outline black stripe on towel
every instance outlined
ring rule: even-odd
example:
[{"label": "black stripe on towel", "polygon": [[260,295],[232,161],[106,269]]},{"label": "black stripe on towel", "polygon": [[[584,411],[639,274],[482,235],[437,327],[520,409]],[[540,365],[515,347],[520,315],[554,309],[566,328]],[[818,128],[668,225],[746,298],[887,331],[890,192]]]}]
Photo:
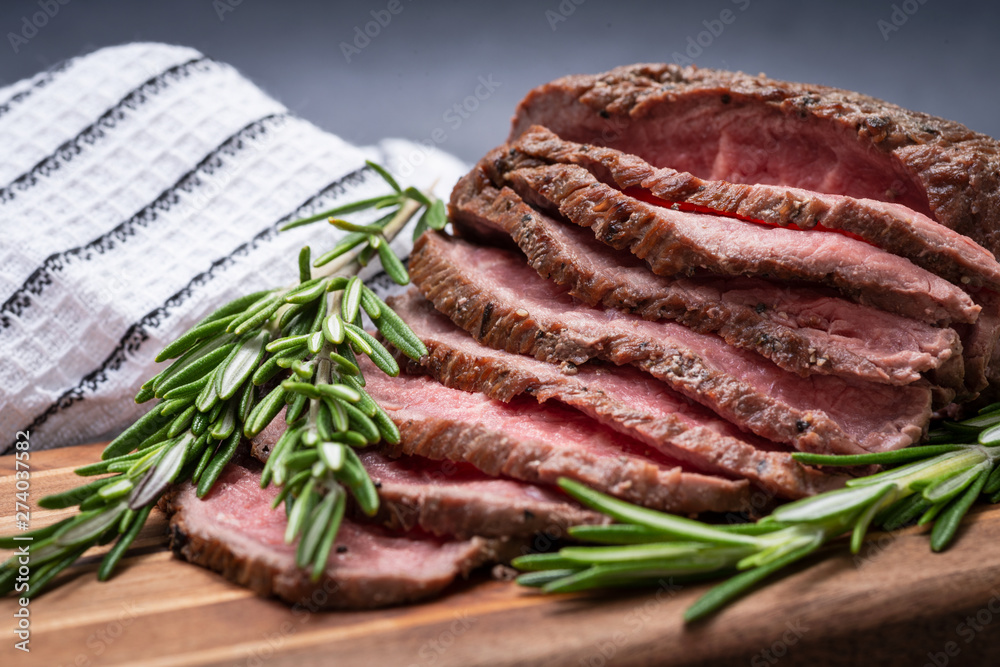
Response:
[{"label": "black stripe on towel", "polygon": [[108,232],[84,245],[50,255],[0,307],[0,330],[9,328],[13,322],[12,318],[20,316],[53,282],[55,273],[61,272],[67,265],[79,261],[88,261],[113,251],[139,230],[156,221],[161,214],[169,211],[180,202],[183,193],[191,194],[205,183],[204,178],[213,174],[224,166],[226,157],[234,157],[250,146],[251,142],[268,133],[287,119],[288,113],[268,115],[249,124],[232,135],[211,151],[194,167],[137,213]]},{"label": "black stripe on towel", "polygon": [[16,198],[17,194],[25,191],[37,184],[39,180],[59,170],[101,139],[134,111],[177,81],[186,79],[196,73],[204,73],[220,66],[206,58],[200,57],[172,67],[160,74],[147,80],[129,93],[78,134],[61,145],[50,155],[44,158],[25,173],[0,190],[0,203],[7,203]]},{"label": "black stripe on towel", "polygon": [[77,59],[69,59],[36,76],[30,86],[13,95],[0,105],[0,118],[10,112],[11,108],[22,102],[36,92],[46,87],[56,79],[61,74],[70,68],[70,67]]}]

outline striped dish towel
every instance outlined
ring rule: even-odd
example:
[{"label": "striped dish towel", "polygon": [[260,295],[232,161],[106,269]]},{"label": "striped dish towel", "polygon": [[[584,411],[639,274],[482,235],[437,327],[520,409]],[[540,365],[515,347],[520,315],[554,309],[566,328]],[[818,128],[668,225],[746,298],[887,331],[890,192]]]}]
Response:
[{"label": "striped dish towel", "polygon": [[[131,401],[139,386],[155,372],[154,357],[163,346],[216,307],[240,295],[297,280],[297,252],[306,243],[323,252],[334,245],[339,232],[324,224],[278,233],[281,224],[346,202],[387,192],[384,182],[364,164],[370,158],[405,176],[404,182],[445,197],[466,166],[452,156],[399,140],[387,140],[374,147],[357,148],[295,116],[229,67],[188,48],[156,44],[133,44],[100,50],[0,90],[0,225],[0,452],[9,452],[21,431],[29,431],[32,449],[60,447],[111,437],[148,409]],[[393,245],[400,257],[408,254],[411,234],[404,231]]]}]

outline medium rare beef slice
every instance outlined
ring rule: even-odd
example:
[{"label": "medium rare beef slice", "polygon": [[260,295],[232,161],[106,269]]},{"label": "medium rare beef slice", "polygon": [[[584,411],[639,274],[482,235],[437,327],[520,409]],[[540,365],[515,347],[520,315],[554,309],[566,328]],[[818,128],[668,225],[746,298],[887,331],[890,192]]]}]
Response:
[{"label": "medium rare beef slice", "polygon": [[968,393],[974,396],[984,391],[988,394],[995,393],[1000,387],[987,392],[990,382],[988,374],[996,374],[996,369],[1000,364],[1000,356],[996,350],[1000,337],[1000,294],[984,290],[977,295],[977,299],[983,304],[983,312],[973,325],[960,325],[956,328],[962,336],[966,368],[965,379],[965,387]]},{"label": "medium rare beef slice", "polygon": [[[640,260],[627,252],[616,250],[598,241],[588,230],[561,223],[529,206],[510,188],[496,189],[486,174],[488,168],[482,162],[460,181],[451,194],[450,214],[455,228],[496,229],[511,235],[538,274],[568,288],[573,296],[589,304],[614,308],[652,320],[671,319],[702,333],[715,333],[734,346],[757,352],[787,370],[804,375],[815,373],[831,374],[893,384],[907,384],[920,379],[920,373],[947,365],[954,371],[943,379],[959,387],[962,383],[961,343],[954,329],[936,327],[840,299],[813,289],[750,278],[672,278],[653,275]],[[483,238],[479,230],[472,235]]]},{"label": "medium rare beef slice", "polygon": [[749,484],[687,471],[676,461],[631,438],[614,432],[575,410],[559,404],[539,404],[531,398],[516,398],[505,404],[481,394],[452,389],[424,376],[401,376],[393,379],[375,371],[366,375],[366,390],[387,412],[400,431],[400,444],[381,446],[390,455],[406,454],[467,463],[491,476],[503,476],[532,483],[554,484],[560,477],[568,477],[628,501],[671,512],[727,511],[746,506]]},{"label": "medium rare beef slice", "polygon": [[480,538],[458,541],[394,534],[377,526],[356,523],[345,518],[341,525],[326,568],[319,581],[311,581],[310,572],[295,565],[296,545],[283,542],[287,520],[283,508],[270,508],[278,491],[273,485],[261,490],[259,469],[230,464],[206,498],[199,500],[192,485],[186,483],[172,490],[166,501],[170,515],[171,547],[176,554],[215,571],[263,596],[276,596],[288,602],[325,608],[362,609],[406,603],[436,595],[457,578],[482,564],[514,555],[498,552],[499,542]]},{"label": "medium rare beef slice", "polygon": [[438,234],[424,235],[415,246],[410,267],[414,282],[437,309],[486,345],[550,361],[579,364],[596,357],[621,365],[634,364],[743,429],[805,451],[846,452],[874,451],[904,447],[920,439],[930,417],[930,390],[923,385],[890,386],[819,375],[803,378],[784,371],[757,354],[731,347],[718,337],[699,334],[672,322],[650,322],[612,311],[601,311],[575,302],[566,292],[539,277],[518,256],[500,249],[478,247]]},{"label": "medium rare beef slice", "polygon": [[579,226],[591,228],[598,239],[614,248],[626,249],[647,262],[655,273],[668,276],[693,275],[699,270],[718,275],[770,277],[785,280],[799,280],[829,285],[857,302],[930,323],[973,322],[981,309],[962,289],[900,257],[839,234],[813,233],[760,225],[730,218],[665,208],[637,200],[601,182],[583,168],[572,164],[517,169],[506,174],[507,182],[519,195],[539,201]]},{"label": "medium rare beef slice", "polygon": [[565,141],[546,128],[533,125],[512,146],[529,156],[551,162],[578,164],[624,189],[632,188],[653,196],[666,205],[680,204],[698,211],[706,211],[749,220],[804,229],[839,230],[852,234],[893,254],[904,257],[935,274],[959,285],[1000,289],[1000,266],[990,252],[967,237],[903,205],[874,200],[827,194],[778,185],[737,183],[708,180],[667,167],[657,169],[639,157],[606,147]]},{"label": "medium rare beef slice", "polygon": [[[358,454],[379,492],[379,511],[374,520],[394,530],[407,531],[418,528],[431,534],[466,539],[474,536],[500,538],[525,537],[542,532],[552,535],[564,535],[568,526],[607,523],[607,517],[582,507],[558,491],[515,480],[491,477],[468,464],[428,459],[420,456],[405,456],[394,459],[367,448]],[[252,442],[252,453],[259,461],[265,461],[287,425],[280,413]]]},{"label": "medium rare beef slice", "polygon": [[539,533],[563,537],[570,526],[604,524],[610,522],[606,516],[582,507],[557,490],[516,480],[490,477],[469,464],[432,460],[416,456],[407,456],[391,459],[378,452],[368,451],[359,456],[379,490],[380,508],[378,517],[385,525],[398,530],[410,530],[416,527],[436,535],[465,539],[475,536],[499,538],[526,537]]},{"label": "medium rare beef slice", "polygon": [[1000,148],[997,141],[954,122],[912,111],[861,94],[822,86],[787,82],[737,73],[665,64],[639,64],[619,68],[602,74],[566,77],[534,89],[519,103],[510,138],[518,137],[533,125],[543,125],[567,140],[613,147],[639,156],[653,165],[688,172],[705,179],[797,186],[808,190],[899,203],[971,238],[995,254],[1000,253]]},{"label": "medium rare beef slice", "polygon": [[388,299],[390,304],[427,346],[429,354],[418,363],[408,362],[410,372],[426,372],[443,384],[466,391],[479,391],[504,402],[525,393],[539,401],[559,401],[577,409],[603,424],[704,471],[745,478],[781,497],[798,498],[841,485],[844,479],[796,463],[786,451],[775,451],[774,444],[746,434],[699,405],[674,392],[657,379],[629,367],[601,367],[587,362],[568,374],[555,364],[481,345],[437,311],[414,289],[405,295]]}]

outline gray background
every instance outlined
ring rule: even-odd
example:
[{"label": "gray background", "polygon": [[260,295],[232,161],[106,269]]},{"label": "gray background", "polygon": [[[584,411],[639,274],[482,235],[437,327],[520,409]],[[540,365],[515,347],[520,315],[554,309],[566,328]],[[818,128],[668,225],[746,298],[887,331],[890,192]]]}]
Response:
[{"label": "gray background", "polygon": [[[444,131],[442,147],[471,162],[504,139],[513,107],[530,87],[568,73],[597,72],[631,62],[668,61],[691,55],[699,66],[731,68],[784,79],[826,84],[865,92],[911,108],[959,120],[976,130],[1000,137],[1000,3],[924,1],[795,3],[772,0],[716,0],[708,2],[613,2],[609,0],[556,0],[477,3],[399,0],[402,9],[372,38],[347,60],[341,43],[352,44],[356,36],[390,1],[331,2],[243,0],[115,1],[4,0],[0,5],[0,84],[9,83],[74,56],[102,46],[137,40],[187,44],[231,64],[303,117],[354,142],[367,144],[391,135],[427,141],[436,129]],[[480,76],[500,85],[465,118],[448,111],[476,92]],[[32,34],[23,24],[41,11],[40,2],[59,11],[15,50],[10,35]],[[725,8],[733,12],[729,26],[716,21]]]}]

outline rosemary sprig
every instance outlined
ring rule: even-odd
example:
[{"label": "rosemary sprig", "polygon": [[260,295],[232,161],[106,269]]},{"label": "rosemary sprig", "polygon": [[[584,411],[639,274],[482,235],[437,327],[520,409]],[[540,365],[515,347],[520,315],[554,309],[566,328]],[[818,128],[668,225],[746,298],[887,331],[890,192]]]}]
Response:
[{"label": "rosemary sprig", "polygon": [[[442,203],[413,188],[403,189],[383,167],[368,163],[393,188],[391,194],[352,203],[283,226],[284,231],[325,219],[347,233],[334,248],[313,262],[308,245],[299,255],[299,281],[295,285],[259,292],[232,300],[193,326],[158,355],[157,361],[174,361],[144,384],[135,398],[138,403],[157,400],[154,406],[106,447],[100,462],[77,469],[79,476],[110,475],[71,490],[43,498],[39,506],[51,509],[79,506],[79,513],[52,526],[16,536],[0,537],[0,548],[13,549],[31,535],[31,572],[25,597],[34,595],[91,547],[116,542],[99,567],[98,579],[106,580],[141,529],[153,507],[172,484],[191,480],[200,498],[207,495],[244,440],[258,434],[284,408],[288,426],[263,469],[262,484],[282,487],[274,506],[284,502],[289,519],[286,542],[298,542],[296,563],[320,578],[351,494],[364,513],[375,514],[380,500],[354,449],[380,441],[397,442],[400,435],[386,413],[366,392],[356,355],[367,355],[382,372],[395,376],[400,370],[393,356],[362,327],[362,313],[366,313],[384,338],[415,360],[426,354],[426,348],[404,322],[358,278],[357,271],[377,256],[387,274],[401,286],[410,282],[405,266],[390,249],[390,241],[417,212],[423,210],[414,237],[427,228],[441,229],[447,222]],[[0,595],[13,590],[19,563],[13,558],[0,565]],[[337,217],[370,208],[387,211],[372,224],[356,224]]]},{"label": "rosemary sprig", "polygon": [[708,591],[687,610],[684,620],[691,622],[707,617],[774,573],[811,554],[829,540],[850,534],[850,551],[857,554],[871,525],[892,531],[915,521],[919,526],[932,524],[930,540],[933,551],[940,551],[950,544],[964,515],[981,495],[996,503],[1000,498],[1000,404],[993,404],[965,422],[946,422],[930,436],[931,443],[898,451],[854,456],[794,455],[801,463],[826,466],[899,465],[886,471],[848,481],[845,487],[780,506],[769,516],[751,524],[713,525],[639,507],[606,495],[568,479],[559,479],[559,486],[582,503],[618,521],[608,526],[576,526],[568,532],[575,538],[603,546],[569,546],[556,553],[532,554],[515,559],[514,566],[526,571],[517,581],[550,593],[651,584],[668,575],[679,581],[703,579],[707,576],[735,575]]}]

